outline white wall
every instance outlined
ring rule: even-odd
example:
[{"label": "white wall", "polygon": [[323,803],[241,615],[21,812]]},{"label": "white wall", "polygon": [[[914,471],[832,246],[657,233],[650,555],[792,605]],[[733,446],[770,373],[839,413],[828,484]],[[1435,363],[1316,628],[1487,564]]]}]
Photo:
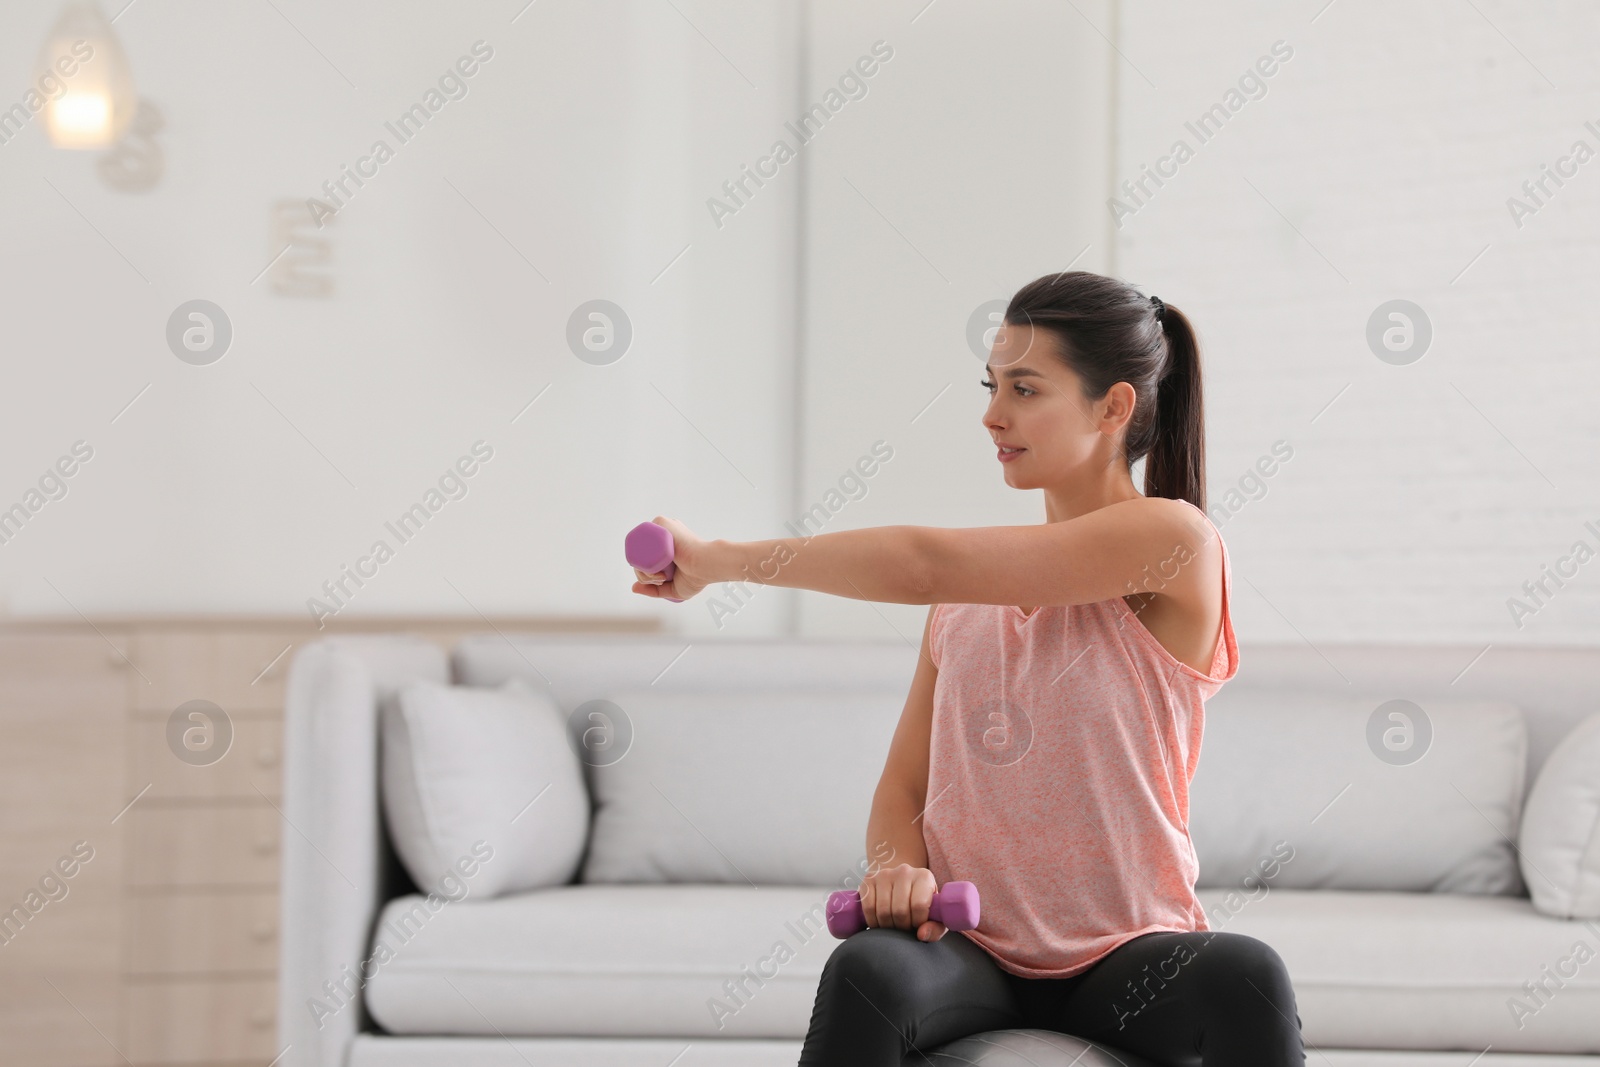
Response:
[{"label": "white wall", "polygon": [[[1579,3],[1525,5],[1508,2],[1383,4],[1362,0],[1290,5],[1238,0],[1194,6],[1127,0],[1119,40],[1117,182],[1138,175],[1280,38],[1294,49],[1261,98],[1249,102],[1118,230],[1116,270],[1190,313],[1200,329],[1208,378],[1209,496],[1233,559],[1238,631],[1258,640],[1534,643],[1592,642],[1600,631],[1600,563],[1590,561],[1519,628],[1507,604],[1560,558],[1579,541],[1600,550],[1600,481],[1592,465],[1600,390],[1593,294],[1600,227],[1600,162],[1589,162],[1518,229],[1506,201],[1580,139],[1600,150],[1600,137],[1583,126],[1600,115],[1593,55],[1600,44],[1600,11]],[[1420,304],[1435,326],[1432,346],[1420,360],[1400,367],[1377,360],[1364,339],[1370,312],[1393,297]],[[1230,515],[1214,507],[1280,439],[1294,449],[1259,496]]]},{"label": "white wall", "polygon": [[[115,23],[141,92],[164,109],[165,181],[148,194],[113,192],[96,177],[93,155],[51,150],[37,126],[0,147],[0,285],[6,418],[0,421],[0,509],[19,500],[54,460],[83,438],[95,454],[0,552],[0,590],[15,613],[294,612],[381,537],[397,551],[348,602],[350,613],[664,612],[630,592],[621,539],[630,525],[664,511],[716,533],[774,526],[792,498],[796,183],[780,182],[719,230],[705,202],[788,114],[798,85],[795,6],[619,1],[587,4],[521,3],[171,4],[142,0]],[[337,291],[326,300],[271,295],[269,204],[314,195],[480,38],[495,50],[462,99],[449,102],[328,224]],[[234,345],[218,364],[192,367],[167,351],[164,324],[176,305],[199,296],[219,303],[234,321]],[[565,324],[574,306],[600,296],[624,306],[634,323],[634,345],[619,363],[592,367],[567,350]],[[0,6],[0,102],[20,100],[56,8],[51,3]],[[480,438],[495,454],[407,545],[384,530]],[[753,628],[783,625],[776,602],[740,615]]]},{"label": "white wall", "polygon": [[[1600,122],[1591,56],[1600,21],[1585,5],[1206,4],[877,4],[543,3],[375,4],[204,5],[138,0],[116,23],[142,93],[164,108],[165,181],[145,195],[106,189],[88,156],[48,149],[37,127],[0,147],[0,308],[6,419],[0,421],[0,509],[15,502],[80,438],[96,455],[0,552],[0,596],[13,612],[296,612],[480,438],[496,457],[350,600],[349,612],[654,612],[690,633],[917,635],[924,610],[762,588],[718,630],[708,605],[651,605],[630,594],[618,542],[631,524],[664,511],[711,537],[779,537],[881,440],[894,452],[826,528],[902,523],[970,525],[1040,521],[1038,494],[1012,494],[992,466],[965,325],[975,307],[1067,264],[1123,275],[1189,311],[1201,329],[1209,381],[1210,497],[1233,556],[1239,631],[1256,639],[1592,641],[1600,616],[1594,579],[1581,571],[1519,630],[1506,603],[1600,524],[1590,453],[1597,379],[1590,338],[1598,163],[1585,166],[1518,228],[1505,202]],[[313,195],[480,38],[496,56],[330,223],[336,295],[320,301],[269,293],[270,204]],[[1109,188],[1158,158],[1280,38],[1295,56],[1118,229],[1105,208]],[[705,206],[880,39],[895,51],[809,143],[719,228]],[[196,296],[217,301],[234,319],[234,348],[210,368],[179,363],[162,336],[171,309]],[[618,364],[591,367],[566,350],[566,316],[595,296],[617,300],[634,319],[635,345]],[[49,3],[0,6],[0,106],[20,98],[55,10]],[[1436,327],[1431,350],[1407,367],[1380,362],[1364,340],[1372,309],[1397,296],[1417,301]],[[1280,440],[1294,453],[1234,515],[1218,508]]]},{"label": "white wall", "polygon": [[[973,526],[1043,522],[1042,496],[1006,487],[981,418],[988,396],[978,385],[985,363],[967,345],[968,318],[985,301],[1004,300],[1033,278],[1068,267],[1104,271],[1110,262],[1109,225],[1103,209],[1111,139],[1110,53],[1102,34],[1114,33],[1109,3],[873,4],[820,0],[814,5],[808,70],[814,95],[881,39],[895,50],[864,98],[845,107],[812,146],[805,211],[804,464],[797,514],[823,502],[879,439],[894,453],[838,510],[823,530],[894,524]],[[801,592],[801,632],[919,640],[927,607],[867,603]]]}]

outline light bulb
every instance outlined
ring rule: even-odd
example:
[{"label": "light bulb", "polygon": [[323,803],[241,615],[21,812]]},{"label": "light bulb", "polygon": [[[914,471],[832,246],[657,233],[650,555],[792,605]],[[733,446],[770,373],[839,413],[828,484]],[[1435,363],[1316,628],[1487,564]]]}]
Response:
[{"label": "light bulb", "polygon": [[111,26],[93,3],[68,3],[40,53],[37,84],[47,96],[43,112],[46,133],[54,147],[73,149],[99,149],[112,145],[122,136],[138,105],[129,66]]}]

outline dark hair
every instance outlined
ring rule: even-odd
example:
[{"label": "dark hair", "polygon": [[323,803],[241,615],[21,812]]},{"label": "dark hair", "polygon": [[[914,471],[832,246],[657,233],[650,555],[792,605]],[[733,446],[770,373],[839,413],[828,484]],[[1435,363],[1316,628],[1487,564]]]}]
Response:
[{"label": "dark hair", "polygon": [[1144,494],[1186,500],[1205,512],[1205,465],[1201,367],[1198,345],[1189,320],[1171,303],[1159,306],[1127,282],[1090,272],[1073,271],[1044,276],[1024,286],[1012,297],[1004,317],[1006,323],[1046,328],[1059,339],[1058,356],[1081,379],[1086,400],[1101,400],[1115,382],[1127,381],[1136,393],[1135,409],[1125,429],[1124,456],[1128,471],[1139,458],[1146,457]]}]

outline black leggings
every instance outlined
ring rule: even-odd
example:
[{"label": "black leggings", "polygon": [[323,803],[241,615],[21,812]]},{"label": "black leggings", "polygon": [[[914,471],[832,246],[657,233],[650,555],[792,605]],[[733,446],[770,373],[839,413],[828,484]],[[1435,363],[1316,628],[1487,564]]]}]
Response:
[{"label": "black leggings", "polygon": [[1065,978],[1023,978],[1002,970],[982,948],[961,933],[949,931],[936,943],[919,942],[911,931],[885,927],[864,929],[839,945],[825,963],[799,1067],[899,1067],[925,1063],[921,1055],[964,1036],[995,1029],[1032,1028],[1070,1035],[1172,1067],[1304,1067],[1301,1025],[1289,976],[1277,952],[1259,939],[1226,931],[1152,932],[1130,939],[1084,972]]}]

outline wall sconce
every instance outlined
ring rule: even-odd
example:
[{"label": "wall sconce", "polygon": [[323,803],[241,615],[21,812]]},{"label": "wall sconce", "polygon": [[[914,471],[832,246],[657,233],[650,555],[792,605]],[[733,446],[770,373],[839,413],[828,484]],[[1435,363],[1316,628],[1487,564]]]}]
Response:
[{"label": "wall sconce", "polygon": [[60,86],[60,90],[49,97],[44,108],[44,127],[52,146],[69,149],[100,149],[114,145],[133,118],[138,103],[128,62],[111,26],[94,3],[68,3],[48,37],[39,58],[38,83],[41,87]]}]

